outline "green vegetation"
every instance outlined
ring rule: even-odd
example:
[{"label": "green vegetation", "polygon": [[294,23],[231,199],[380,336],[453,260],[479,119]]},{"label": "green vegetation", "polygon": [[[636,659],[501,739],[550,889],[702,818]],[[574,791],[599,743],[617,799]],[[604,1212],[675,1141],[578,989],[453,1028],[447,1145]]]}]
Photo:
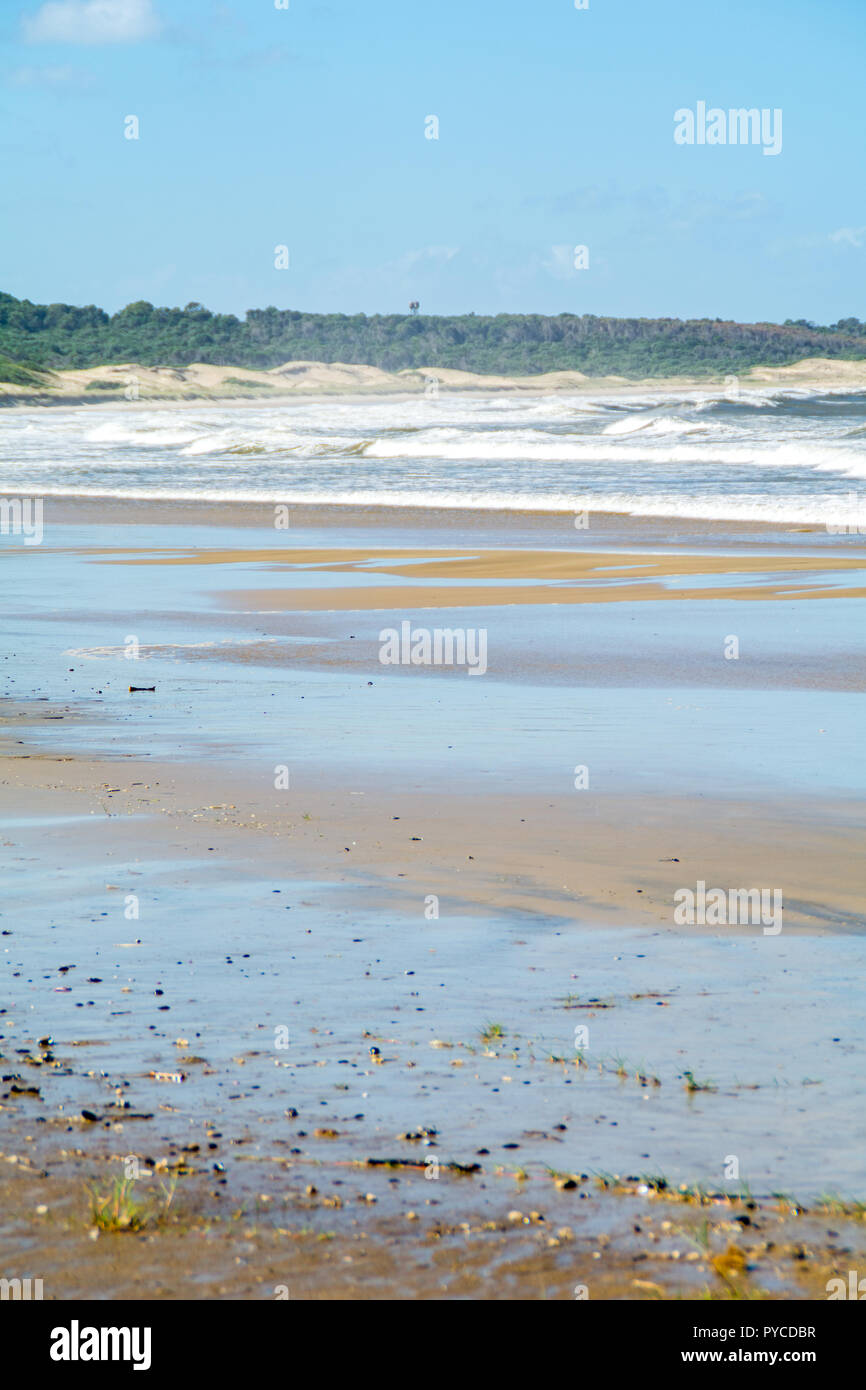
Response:
[{"label": "green vegetation", "polygon": [[40,386],[45,384],[44,374],[34,362],[25,360],[13,361],[4,355],[0,354],[0,382],[29,386]]},{"label": "green vegetation", "polygon": [[846,1201],[834,1194],[824,1194],[819,1202],[818,1209],[830,1216],[848,1218],[862,1221],[866,1219],[866,1202],[858,1201]]},{"label": "green vegetation", "polygon": [[702,1082],[697,1080],[690,1070],[684,1070],[683,1075],[685,1082],[685,1090],[691,1094],[699,1092],[713,1092],[718,1088],[710,1081]]},{"label": "green vegetation", "polygon": [[133,1179],[115,1179],[103,1193],[94,1185],[89,1188],[91,1222],[99,1230],[107,1233],[132,1232],[141,1230],[147,1225],[162,1219],[167,1215],[172,1203],[176,1181],[162,1185],[162,1199],[157,1210],[133,1197],[134,1183]]},{"label": "green vegetation", "polygon": [[115,390],[120,389],[123,383],[119,381],[104,379],[94,379],[86,384],[85,390],[90,391]]},{"label": "green vegetation", "polygon": [[480,1037],[482,1042],[489,1046],[495,1041],[500,1040],[504,1037],[505,1030],[502,1024],[494,1021],[487,1021],[480,1030]]},{"label": "green vegetation", "polygon": [[258,382],[232,376],[223,377],[222,385],[229,385],[248,390],[259,391],[264,388],[269,389],[274,389],[273,384],[268,382]]},{"label": "green vegetation", "polygon": [[866,358],[866,323],[851,317],[825,328],[803,320],[788,320],[783,324],[741,324],[719,320],[629,319],[567,313],[440,316],[315,314],[272,307],[248,311],[244,320],[228,314],[214,314],[195,301],[181,308],[158,308],[145,301],[134,302],[112,316],[95,306],[37,305],[0,292],[0,379],[26,384],[23,378],[4,373],[91,367],[108,362],[135,362],[148,366],[186,366],[195,361],[265,370],[293,359],[373,365],[389,371],[426,367],[454,368],[489,374],[528,374],[573,369],[592,375],[609,373],[632,377],[680,374],[720,375],[745,371],[755,365],[782,365],[810,356]]}]

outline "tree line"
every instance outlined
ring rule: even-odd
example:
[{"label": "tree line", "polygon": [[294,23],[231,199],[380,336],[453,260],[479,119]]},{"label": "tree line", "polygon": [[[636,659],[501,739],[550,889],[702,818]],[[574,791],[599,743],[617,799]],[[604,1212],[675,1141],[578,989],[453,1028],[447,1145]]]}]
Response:
[{"label": "tree line", "polygon": [[586,314],[408,315],[320,314],[271,307],[247,311],[244,320],[230,314],[216,314],[194,301],[181,308],[163,308],[140,300],[111,315],[96,306],[40,305],[0,292],[0,372],[3,380],[24,380],[44,369],[85,368],[107,363],[132,362],[147,366],[186,366],[193,362],[267,370],[290,360],[367,364],[391,371],[423,367],[455,368],[485,374],[529,375],[556,370],[578,370],[589,375],[614,374],[630,377],[735,373],[758,365],[783,365],[811,356],[866,358],[866,323],[850,317],[825,327],[805,320],[748,324],[712,319],[699,320],[616,318]]}]

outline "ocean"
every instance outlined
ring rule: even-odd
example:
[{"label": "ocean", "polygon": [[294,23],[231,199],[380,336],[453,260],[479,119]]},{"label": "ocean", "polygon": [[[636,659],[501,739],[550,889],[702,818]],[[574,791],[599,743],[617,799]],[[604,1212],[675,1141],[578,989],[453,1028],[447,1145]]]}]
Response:
[{"label": "ocean", "polygon": [[41,496],[66,495],[151,499],[356,504],[566,512],[597,511],[643,516],[828,525],[866,534],[866,393],[836,390],[819,394],[791,388],[740,390],[523,397],[438,395],[403,399],[298,400],[287,403],[170,407],[40,409],[6,412],[0,425],[0,490]]}]

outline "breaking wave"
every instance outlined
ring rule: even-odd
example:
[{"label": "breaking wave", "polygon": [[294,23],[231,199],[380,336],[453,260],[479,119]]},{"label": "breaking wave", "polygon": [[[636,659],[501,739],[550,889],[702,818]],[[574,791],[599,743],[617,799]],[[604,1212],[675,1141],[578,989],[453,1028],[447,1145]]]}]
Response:
[{"label": "breaking wave", "polygon": [[402,399],[379,398],[258,404],[100,409],[95,419],[93,407],[8,412],[0,429],[0,490],[48,497],[62,495],[167,501],[268,502],[532,511],[597,510],[637,515],[857,526],[866,518],[866,394],[840,389],[815,394],[791,387],[747,391],[730,389],[569,396],[448,396]]}]

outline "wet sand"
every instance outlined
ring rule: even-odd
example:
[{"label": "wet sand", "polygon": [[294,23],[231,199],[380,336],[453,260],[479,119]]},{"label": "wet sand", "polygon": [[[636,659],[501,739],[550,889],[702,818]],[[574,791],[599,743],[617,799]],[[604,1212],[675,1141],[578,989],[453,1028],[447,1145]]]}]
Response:
[{"label": "wet sand", "polygon": [[[273,550],[209,550],[154,556],[99,552],[104,562],[128,565],[174,565],[265,566],[269,569],[351,575],[354,583],[344,591],[310,588],[308,578],[301,593],[285,579],[283,588],[235,592],[230,600],[243,609],[305,611],[409,610],[574,603],[589,603],[697,598],[765,600],[795,597],[799,600],[828,596],[858,598],[866,596],[864,585],[839,585],[840,574],[863,578],[866,556],[767,556],[693,555],[659,556],[597,551],[585,553],[486,550],[483,554],[443,550],[345,551],[286,548],[276,560]],[[360,585],[361,580],[371,573],[423,580],[423,585]],[[708,575],[720,576],[726,583],[696,588],[649,582],[657,577],[665,581],[699,578]],[[499,587],[476,582],[493,578],[508,581]],[[746,587],[730,582],[733,576],[753,579]],[[757,583],[756,577],[774,576],[776,583]],[[446,579],[448,587],[428,583],[429,579]]]},{"label": "wet sand", "polygon": [[[862,756],[854,739],[863,671],[856,574],[863,549],[792,534],[707,535],[664,550],[651,530],[625,550],[551,547],[557,523],[527,522],[537,544],[473,551],[458,529],[345,538],[326,516],[291,537],[237,537],[227,513],[205,546],[137,513],[134,525],[94,524],[90,507],[50,530],[41,549],[2,546],[8,597],[0,722],[4,961],[2,1137],[6,1275],[45,1272],[47,1297],[271,1297],[281,1284],[295,1297],[571,1297],[582,1282],[593,1297],[816,1296],[862,1252],[864,1015],[853,982],[863,978]],[[488,621],[496,659],[486,677],[380,666],[377,629],[457,594],[467,622]],[[673,920],[673,893],[702,879],[709,884],[782,886],[785,930],[773,937],[755,926],[681,928]],[[133,1168],[132,1197],[151,1208],[142,1231],[93,1233],[86,1181],[103,1191]],[[741,630],[744,654],[724,661],[724,636]],[[129,633],[142,642],[138,661],[125,659]],[[589,786],[574,787],[575,764],[589,767]],[[560,593],[584,595],[570,618]]]},{"label": "wet sand", "polygon": [[[0,1179],[0,1193],[6,1213],[6,1256],[25,1250],[24,1268],[42,1270],[45,1299],[126,1299],[513,1300],[822,1299],[829,1280],[862,1263],[865,1241],[862,1223],[845,1217],[803,1213],[781,1202],[676,1201],[636,1192],[635,1185],[615,1194],[594,1183],[580,1183],[576,1191],[558,1192],[553,1184],[503,1179],[496,1211],[472,1212],[478,1184],[470,1178],[440,1179],[435,1199],[422,1176],[391,1175],[384,1181],[370,1168],[343,1180],[342,1205],[303,1190],[288,1196],[282,1172],[277,1185],[261,1174],[263,1191],[237,1205],[217,1201],[204,1183],[185,1177],[168,1213],[159,1197],[151,1204],[159,1214],[141,1230],[93,1237],[87,1201],[81,1196],[86,1182],[103,1183],[117,1165],[70,1157],[62,1180],[17,1162]],[[399,1182],[404,1212],[384,1219],[370,1198]]]}]

